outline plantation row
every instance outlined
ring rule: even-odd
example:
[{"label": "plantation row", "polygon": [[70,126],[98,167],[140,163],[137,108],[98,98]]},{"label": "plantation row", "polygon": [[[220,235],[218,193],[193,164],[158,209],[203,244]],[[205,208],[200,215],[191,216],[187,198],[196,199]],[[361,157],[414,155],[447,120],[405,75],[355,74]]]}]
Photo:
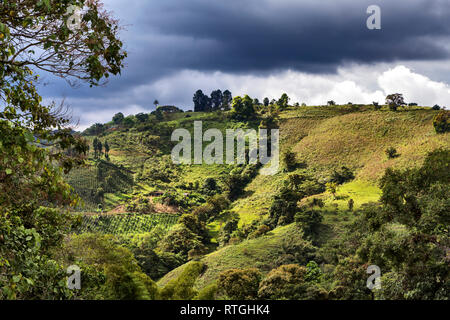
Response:
[{"label": "plantation row", "polygon": [[160,226],[167,230],[174,226],[178,222],[179,215],[169,214],[153,214],[145,215],[123,214],[124,215],[112,216],[83,216],[80,227],[74,232],[78,233],[99,232],[107,234],[115,234],[113,235],[121,234],[142,233],[150,231],[157,226]]},{"label": "plantation row", "polygon": [[134,183],[132,174],[126,170],[104,161],[98,161],[95,165],[87,167],[73,169],[66,177],[66,181],[72,186],[75,192],[83,201],[82,205],[76,211],[94,211],[99,209],[99,205],[104,205],[104,195],[107,193],[124,193],[129,192]]}]

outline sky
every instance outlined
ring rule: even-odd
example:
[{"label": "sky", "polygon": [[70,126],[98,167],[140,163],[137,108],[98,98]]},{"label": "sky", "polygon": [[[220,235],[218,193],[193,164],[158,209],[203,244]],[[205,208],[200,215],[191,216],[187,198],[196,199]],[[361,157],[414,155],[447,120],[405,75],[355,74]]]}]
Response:
[{"label": "sky", "polygon": [[[157,99],[163,105],[175,105],[185,110],[193,109],[192,97],[198,88],[208,95],[214,89],[230,90],[234,96],[246,94],[261,100],[265,97],[278,98],[285,92],[291,97],[291,102],[321,105],[331,100],[341,103],[383,103],[388,93],[403,93],[407,101],[429,106],[436,104],[450,107],[450,0],[211,0],[103,0],[104,5],[124,27],[121,36],[128,54],[126,66],[121,75],[111,79],[106,87],[92,88],[85,84],[74,89],[64,81],[45,74],[41,93],[47,102],[64,100],[72,109],[81,130],[97,122],[108,122],[116,112],[122,112],[126,115],[154,111],[153,101]],[[365,24],[369,16],[367,9],[371,4],[381,7],[381,30],[369,30]]]}]

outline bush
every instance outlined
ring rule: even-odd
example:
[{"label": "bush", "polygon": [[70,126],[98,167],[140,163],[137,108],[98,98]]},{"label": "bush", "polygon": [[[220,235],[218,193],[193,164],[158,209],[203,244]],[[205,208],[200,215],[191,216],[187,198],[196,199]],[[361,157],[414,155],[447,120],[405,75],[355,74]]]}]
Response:
[{"label": "bush", "polygon": [[353,199],[349,199],[348,204],[348,209],[351,211],[353,211],[354,205],[354,201]]},{"label": "bush", "polygon": [[352,171],[348,168],[344,166],[337,170],[334,170],[331,176],[330,181],[330,182],[334,182],[337,184],[342,184],[346,182],[350,181],[354,179],[354,175]]},{"label": "bush", "polygon": [[262,299],[269,299],[273,300],[278,299],[288,299],[290,300],[303,298],[306,291],[307,286],[305,282],[305,277],[307,273],[306,268],[293,264],[288,265],[283,265],[269,272],[266,278],[261,283],[258,292],[258,297]]},{"label": "bush", "polygon": [[265,225],[260,225],[257,230],[251,233],[248,238],[251,239],[260,237],[266,234],[271,230],[269,226]]},{"label": "bush", "polygon": [[387,154],[388,159],[393,159],[399,157],[399,154],[398,154],[396,149],[393,147],[389,147],[389,148],[385,150],[386,156]]},{"label": "bush", "polygon": [[433,121],[433,125],[435,129],[436,133],[441,134],[441,133],[445,133],[450,131],[450,111],[442,110],[442,111],[438,113],[435,117]]},{"label": "bush", "polygon": [[175,227],[159,242],[158,247],[160,250],[177,254],[182,255],[183,259],[187,260],[189,251],[193,249],[203,249],[204,247],[201,237],[190,230],[183,224],[180,224]]},{"label": "bush", "polygon": [[207,178],[204,183],[202,187],[202,191],[206,194],[209,195],[213,195],[220,192],[220,189],[215,179],[213,178]]},{"label": "bush", "polygon": [[126,208],[127,212],[133,212],[143,214],[147,214],[151,213],[156,211],[155,210],[153,204],[150,200],[149,198],[146,198],[142,196],[139,196],[126,204]]},{"label": "bush", "polygon": [[258,292],[259,286],[261,279],[261,273],[257,269],[253,268],[247,269],[233,269],[227,270],[223,272],[219,275],[218,286],[223,293],[230,299],[235,300],[252,300],[258,298]]},{"label": "bush", "polygon": [[308,209],[304,209],[295,215],[295,220],[298,225],[304,232],[305,236],[312,238],[317,237],[318,233],[318,229],[321,224],[323,217],[319,211],[315,210]]},{"label": "bush", "polygon": [[296,169],[297,167],[297,163],[296,154],[289,150],[282,154],[282,163],[284,168],[288,171],[292,171]]},{"label": "bush", "polygon": [[293,222],[295,214],[297,211],[297,202],[300,200],[299,193],[296,192],[288,188],[283,187],[280,191],[275,197],[269,210],[269,219],[268,224],[274,229],[277,225],[286,224]]},{"label": "bush", "polygon": [[432,110],[439,110],[442,108],[440,106],[436,104],[436,106],[435,104],[432,108]]}]

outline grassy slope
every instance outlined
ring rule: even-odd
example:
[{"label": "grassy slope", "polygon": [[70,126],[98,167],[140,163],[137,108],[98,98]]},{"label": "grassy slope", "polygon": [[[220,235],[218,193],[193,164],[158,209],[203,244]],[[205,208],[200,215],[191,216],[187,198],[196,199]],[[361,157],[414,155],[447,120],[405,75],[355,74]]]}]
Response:
[{"label": "grassy slope", "polygon": [[[285,226],[279,228],[260,238],[245,241],[236,245],[228,246],[220,249],[202,258],[201,261],[207,265],[207,269],[199,278],[196,283],[196,288],[202,288],[216,279],[219,273],[225,270],[233,268],[241,268],[254,267],[259,268],[264,274],[271,270],[273,262],[276,260],[282,243],[285,237],[286,232],[292,229],[292,226]],[[183,265],[163,277],[157,284],[163,286],[172,279],[176,278],[182,271],[186,265]]]},{"label": "grassy slope", "polygon": [[[436,112],[426,109],[416,108],[416,110],[392,112],[386,110],[376,111],[369,107],[363,107],[356,111],[351,107],[301,107],[282,112],[280,129],[282,151],[292,147],[298,158],[306,162],[318,177],[326,177],[332,169],[345,165],[356,171],[356,180],[338,187],[337,201],[327,194],[317,195],[326,201],[323,209],[325,229],[331,232],[324,232],[322,241],[338,236],[345,226],[355,217],[347,208],[348,199],[352,198],[355,202],[355,208],[370,201],[377,201],[381,192],[377,186],[377,182],[387,167],[406,168],[420,165],[427,153],[437,148],[450,146],[450,134],[436,135],[431,122]],[[275,229],[270,235],[223,248],[206,256],[201,260],[208,266],[207,270],[198,280],[196,286],[201,288],[216,279],[221,271],[231,268],[258,267],[264,272],[269,262],[275,259],[284,235],[291,226]],[[277,191],[286,175],[281,172],[274,176],[258,176],[247,186],[245,196],[233,203],[233,210],[240,214],[241,224],[250,222],[267,213],[272,197]],[[393,145],[401,155],[397,159],[387,160],[384,150]],[[163,285],[180,273],[185,266],[181,266],[163,277],[158,284]]]}]

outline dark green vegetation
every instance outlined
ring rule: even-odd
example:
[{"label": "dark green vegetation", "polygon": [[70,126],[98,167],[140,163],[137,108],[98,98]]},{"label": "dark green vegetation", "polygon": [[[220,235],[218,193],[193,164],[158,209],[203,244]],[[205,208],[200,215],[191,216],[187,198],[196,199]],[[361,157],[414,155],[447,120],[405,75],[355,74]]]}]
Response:
[{"label": "dark green vegetation", "polygon": [[[286,93],[277,100],[264,98],[262,104],[247,95],[231,99],[231,92],[216,90],[208,97],[198,90],[194,97],[195,112],[183,112],[175,106],[157,106],[155,112],[126,116],[118,112],[107,124],[95,124],[80,135],[66,128],[68,121],[60,111],[42,105],[34,84],[37,79],[30,67],[44,67],[28,50],[29,39],[40,40],[37,45],[57,76],[84,80],[94,86],[112,74],[118,74],[126,55],[117,36],[118,27],[114,21],[100,12],[94,2],[88,2],[82,32],[75,45],[69,40],[71,32],[61,21],[72,1],[48,1],[2,2],[0,9],[0,102],[0,299],[418,299],[449,299],[450,150],[449,111],[406,104],[401,94],[388,95],[385,105],[337,105],[331,99],[327,106],[291,105]],[[261,176],[259,165],[174,165],[171,160],[171,134],[176,127],[191,131],[196,120],[203,120],[203,130],[281,128],[281,170],[273,176]],[[66,286],[67,266],[78,265],[82,271],[82,290],[69,290]],[[366,286],[368,265],[380,266],[382,287],[372,292]],[[32,10],[38,18],[26,19]],[[49,24],[36,32],[35,25]]]},{"label": "dark green vegetation", "polygon": [[[133,191],[114,197],[105,208],[124,208],[125,212],[133,212],[144,219],[161,205],[163,209],[182,214],[177,224],[165,234],[143,236],[146,240],[130,246],[129,237],[135,243],[140,227],[123,233],[114,242],[131,250],[147,275],[158,283],[160,299],[373,299],[443,299],[448,297],[448,263],[445,249],[448,245],[449,177],[445,172],[450,161],[448,133],[437,133],[434,128],[440,111],[414,106],[368,106],[360,105],[304,107],[255,104],[255,100],[247,96],[234,98],[231,111],[185,112],[163,112],[161,120],[149,113],[145,120],[130,127],[123,124],[105,124],[101,133],[92,137],[92,128],[84,132],[89,140],[107,141],[111,145],[109,163],[134,172]],[[261,176],[257,166],[199,165],[172,165],[169,156],[171,143],[169,132],[175,128],[185,128],[192,132],[193,121],[203,120],[203,129],[258,128],[270,123],[281,131],[281,170],[275,176]],[[366,287],[367,267],[373,263],[382,269],[382,289],[372,292]],[[146,130],[149,123],[157,123],[162,133]],[[150,135],[155,144],[138,144],[131,141],[144,141]],[[412,221],[406,221],[408,216],[416,216]]]}]

